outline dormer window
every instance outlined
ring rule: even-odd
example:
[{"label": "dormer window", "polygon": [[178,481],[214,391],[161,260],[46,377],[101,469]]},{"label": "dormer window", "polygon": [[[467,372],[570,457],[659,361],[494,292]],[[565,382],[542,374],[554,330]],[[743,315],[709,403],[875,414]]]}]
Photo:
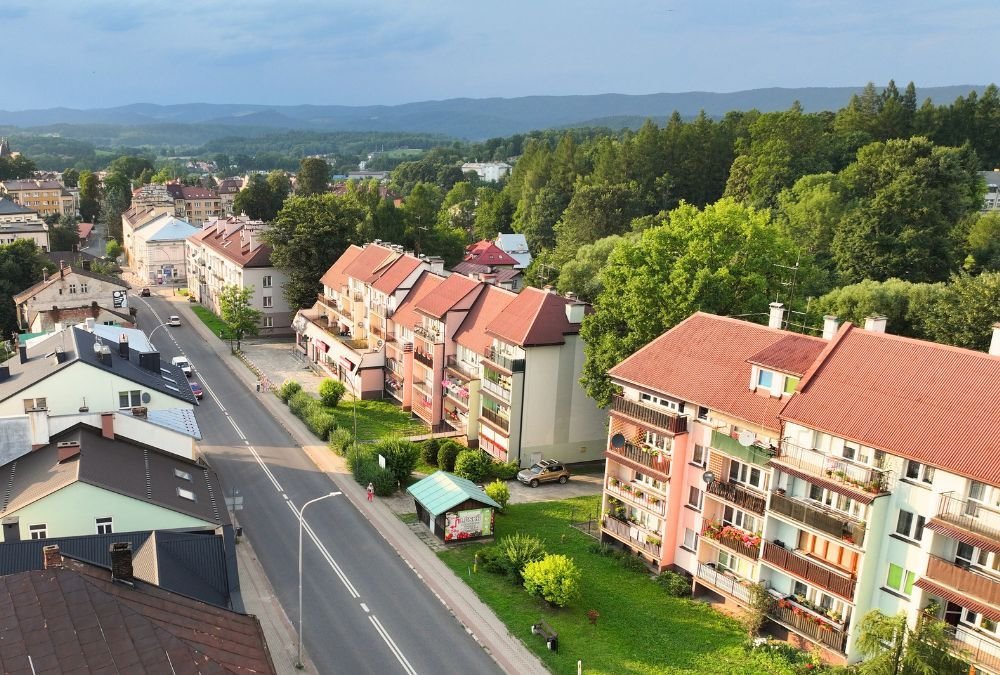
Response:
[{"label": "dormer window", "polygon": [[758,371],[757,386],[762,388],[769,389],[772,387],[774,377],[774,373],[771,371],[761,369]]},{"label": "dormer window", "polygon": [[793,394],[800,380],[800,378],[792,376],[786,376],[784,383],[783,392],[785,395],[789,395]]}]

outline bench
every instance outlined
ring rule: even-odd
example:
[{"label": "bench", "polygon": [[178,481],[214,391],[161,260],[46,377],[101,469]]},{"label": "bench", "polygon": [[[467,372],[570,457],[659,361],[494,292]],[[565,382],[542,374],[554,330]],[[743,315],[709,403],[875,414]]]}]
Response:
[{"label": "bench", "polygon": [[544,621],[540,621],[532,625],[531,630],[532,634],[536,635],[540,635],[545,639],[547,648],[551,651],[558,651],[558,634],[547,624]]}]

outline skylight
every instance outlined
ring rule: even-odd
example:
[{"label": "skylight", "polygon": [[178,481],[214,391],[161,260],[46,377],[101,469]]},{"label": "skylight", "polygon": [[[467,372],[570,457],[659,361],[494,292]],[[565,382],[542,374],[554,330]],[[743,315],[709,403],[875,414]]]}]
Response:
[{"label": "skylight", "polygon": [[170,384],[163,385],[167,388],[171,390],[179,393],[180,390],[176,387]]},{"label": "skylight", "polygon": [[175,469],[174,472],[176,478],[188,481],[193,481],[190,473],[183,471],[179,469]]},{"label": "skylight", "polygon": [[176,488],[177,495],[181,498],[194,502],[196,499],[195,494],[191,491],[180,487]]}]

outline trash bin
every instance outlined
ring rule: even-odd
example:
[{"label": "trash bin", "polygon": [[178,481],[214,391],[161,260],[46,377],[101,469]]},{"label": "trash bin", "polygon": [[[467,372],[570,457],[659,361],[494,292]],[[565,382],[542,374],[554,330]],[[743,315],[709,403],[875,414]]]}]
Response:
[{"label": "trash bin", "polygon": [[261,383],[258,381],[256,384],[256,392],[259,393],[261,392]]},{"label": "trash bin", "polygon": [[554,652],[558,651],[558,636],[553,636],[546,639],[546,645],[549,650]]}]

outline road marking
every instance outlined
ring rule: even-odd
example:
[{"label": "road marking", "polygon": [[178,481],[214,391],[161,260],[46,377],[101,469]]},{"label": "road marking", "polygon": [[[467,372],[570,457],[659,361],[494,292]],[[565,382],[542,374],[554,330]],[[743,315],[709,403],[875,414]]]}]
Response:
[{"label": "road marking", "polygon": [[276,489],[280,493],[284,491],[277,479],[264,462],[252,445],[247,445],[247,447],[250,451],[259,465],[265,473]]},{"label": "road marking", "polygon": [[226,418],[237,433],[240,438],[246,442],[247,438],[236,423],[234,419],[227,414]]},{"label": "road marking", "polygon": [[[309,536],[317,547],[320,552],[340,579],[353,599],[357,599],[361,596],[341,568],[312,529],[308,522],[303,520],[301,522],[304,530]],[[298,521],[299,519],[299,513],[292,501],[288,500],[286,503],[292,511]]]},{"label": "road marking", "polygon": [[364,603],[360,603],[360,607],[362,608],[365,613],[370,613],[370,611],[366,604]]},{"label": "road marking", "polygon": [[404,671],[410,675],[417,675],[415,671],[378,619],[374,616],[369,616],[369,619],[396,657],[404,669]]}]

